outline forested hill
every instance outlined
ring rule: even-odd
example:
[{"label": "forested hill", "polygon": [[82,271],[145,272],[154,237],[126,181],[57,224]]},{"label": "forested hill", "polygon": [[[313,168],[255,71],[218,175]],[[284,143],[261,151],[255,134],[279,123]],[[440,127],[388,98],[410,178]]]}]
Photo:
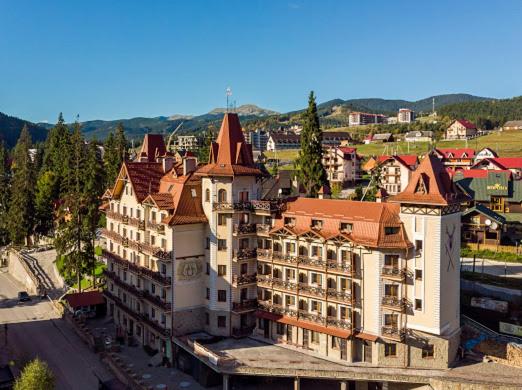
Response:
[{"label": "forested hill", "polygon": [[453,104],[442,107],[438,112],[439,114],[453,118],[465,118],[475,123],[481,128],[489,129],[503,125],[507,120],[522,120],[522,96],[508,99],[469,102]]},{"label": "forested hill", "polygon": [[39,142],[44,141],[47,135],[47,129],[24,120],[6,115],[0,112],[0,140],[2,140],[7,148],[13,148],[19,137],[21,131],[25,124],[27,125],[33,142]]}]

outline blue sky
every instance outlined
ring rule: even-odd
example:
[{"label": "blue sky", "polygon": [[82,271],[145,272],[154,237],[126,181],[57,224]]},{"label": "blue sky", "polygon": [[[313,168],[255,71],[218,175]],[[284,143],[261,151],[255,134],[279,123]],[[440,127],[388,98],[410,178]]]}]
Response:
[{"label": "blue sky", "polygon": [[61,110],[69,121],[79,114],[81,120],[167,115],[178,113],[199,114],[225,104],[225,88],[231,86],[237,105],[250,103],[283,112],[304,107],[310,90],[315,90],[320,102],[335,98],[373,97],[415,99],[443,93],[463,92],[492,97],[522,96],[522,0],[481,1],[340,1],[269,0],[261,1],[140,1],[0,0],[0,111],[34,121],[54,121]]}]

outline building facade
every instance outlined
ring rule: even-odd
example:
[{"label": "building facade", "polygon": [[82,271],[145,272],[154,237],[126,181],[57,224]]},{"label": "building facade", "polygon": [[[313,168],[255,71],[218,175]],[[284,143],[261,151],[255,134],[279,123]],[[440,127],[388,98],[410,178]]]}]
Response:
[{"label": "building facade", "polygon": [[386,116],[381,114],[375,114],[359,112],[350,112],[349,117],[349,126],[356,126],[374,124],[386,123]]},{"label": "building facade", "polygon": [[414,111],[410,109],[402,108],[403,109],[399,109],[397,119],[398,123],[409,123],[414,122],[416,118],[415,111]]},{"label": "building facade", "polygon": [[200,143],[199,144],[199,140],[196,136],[190,135],[180,135],[176,137],[176,140],[174,145],[176,150],[196,151],[199,147]]},{"label": "building facade", "polygon": [[287,204],[281,218],[276,220],[270,234],[271,245],[269,249],[258,249],[258,305],[256,335],[274,343],[287,344],[330,359],[351,362],[366,362],[378,366],[446,367],[454,360],[459,342],[459,293],[460,209],[458,193],[439,161],[432,155],[424,159],[404,192],[390,199],[390,203],[377,203],[301,198]]},{"label": "building facade", "polygon": [[323,157],[322,161],[326,171],[328,179],[330,183],[339,183],[343,184],[348,182],[353,184],[361,179],[361,162],[362,158],[357,154],[357,149],[352,147],[331,147],[325,149],[323,153]]},{"label": "building facade", "polygon": [[416,155],[396,155],[392,156],[379,156],[377,159],[377,164],[375,168],[379,170],[380,187],[384,189],[390,195],[395,195],[405,190],[409,182],[413,172],[418,167],[418,159]]},{"label": "building facade", "polygon": [[453,171],[461,169],[468,169],[474,164],[475,158],[475,150],[468,148],[435,148],[434,151],[435,155],[441,160],[444,166]]},{"label": "building facade", "polygon": [[456,120],[452,122],[445,132],[445,140],[463,140],[472,138],[476,136],[478,132],[477,127],[472,123],[466,120],[462,119],[460,120]]}]

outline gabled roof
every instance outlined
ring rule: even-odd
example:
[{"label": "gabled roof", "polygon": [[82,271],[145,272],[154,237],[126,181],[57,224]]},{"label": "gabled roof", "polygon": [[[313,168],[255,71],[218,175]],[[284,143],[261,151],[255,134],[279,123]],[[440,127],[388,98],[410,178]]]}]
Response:
[{"label": "gabled roof", "polygon": [[357,149],[353,147],[340,147],[338,148],[342,153],[347,154],[349,154],[356,153]]},{"label": "gabled roof", "polygon": [[501,215],[483,205],[479,203],[475,205],[475,206],[464,211],[462,214],[463,217],[474,213],[479,213],[493,220],[502,225],[506,223],[506,219]]},{"label": "gabled roof", "polygon": [[417,164],[418,163],[418,159],[417,155],[392,155],[394,156],[382,155],[384,156],[380,156],[376,159],[378,164],[382,164],[389,160],[395,160],[401,164],[409,169],[413,169]]},{"label": "gabled roof", "polygon": [[475,154],[475,150],[471,148],[435,148],[434,151],[442,158],[474,158]]},{"label": "gabled roof", "polygon": [[475,129],[477,128],[476,125],[469,121],[464,119],[458,119],[453,122],[453,123],[457,122],[459,123],[467,129]]},{"label": "gabled roof", "polygon": [[434,155],[430,153],[423,159],[418,167],[413,173],[411,178],[405,190],[397,195],[389,198],[388,202],[423,204],[443,206],[458,203],[465,199],[465,195],[457,188],[440,160]]},{"label": "gabled roof", "polygon": [[225,113],[219,133],[215,143],[214,141],[211,146],[208,164],[198,169],[197,174],[204,176],[225,176],[248,175],[254,175],[261,176],[262,172],[257,167],[254,162],[251,145],[246,143],[240,123],[238,115],[234,113]]},{"label": "gabled roof", "polygon": [[120,196],[126,182],[129,181],[132,187],[137,200],[141,202],[146,198],[148,194],[157,192],[159,188],[159,184],[160,180],[164,174],[161,163],[151,162],[135,162],[125,161],[123,164],[113,189],[112,190],[112,196],[116,197]]},{"label": "gabled roof", "polygon": [[159,134],[146,134],[143,142],[142,147],[138,155],[138,159],[146,157],[149,162],[155,162],[157,156],[164,156],[166,153],[166,147],[164,141],[163,136]]},{"label": "gabled roof", "polygon": [[506,169],[518,169],[516,168],[522,169],[522,157],[497,157],[489,160],[492,160],[498,164]]}]

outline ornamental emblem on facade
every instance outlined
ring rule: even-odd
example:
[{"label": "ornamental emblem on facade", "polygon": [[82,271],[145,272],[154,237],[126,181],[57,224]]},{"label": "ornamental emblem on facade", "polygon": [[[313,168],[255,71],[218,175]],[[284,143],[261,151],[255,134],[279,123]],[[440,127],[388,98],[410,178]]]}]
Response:
[{"label": "ornamental emblem on facade", "polygon": [[179,280],[193,280],[199,278],[202,272],[202,265],[200,261],[196,260],[186,260],[179,263],[177,267],[177,276]]}]

